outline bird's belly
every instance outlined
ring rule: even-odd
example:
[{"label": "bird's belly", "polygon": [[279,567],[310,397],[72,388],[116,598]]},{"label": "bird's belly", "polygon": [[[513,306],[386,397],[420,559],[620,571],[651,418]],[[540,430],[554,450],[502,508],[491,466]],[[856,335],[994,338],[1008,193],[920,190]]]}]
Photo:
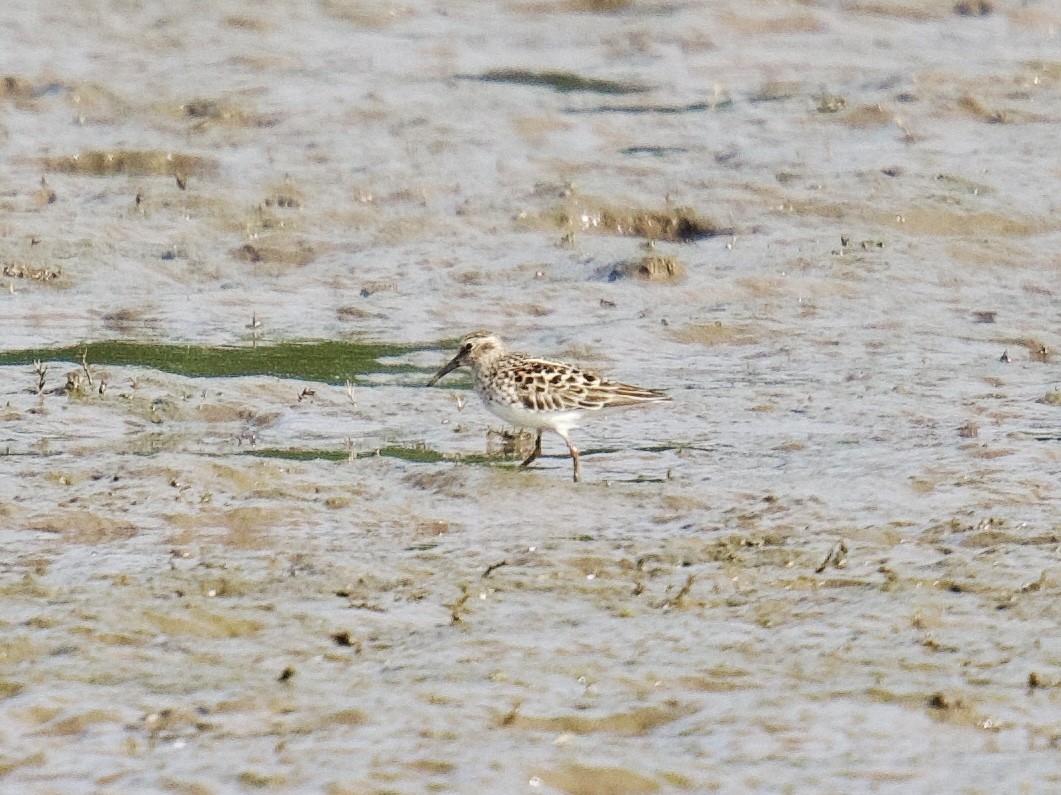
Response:
[{"label": "bird's belly", "polygon": [[484,399],[484,405],[492,413],[508,423],[518,428],[550,429],[563,431],[578,426],[584,410],[538,411],[526,408],[524,405]]}]

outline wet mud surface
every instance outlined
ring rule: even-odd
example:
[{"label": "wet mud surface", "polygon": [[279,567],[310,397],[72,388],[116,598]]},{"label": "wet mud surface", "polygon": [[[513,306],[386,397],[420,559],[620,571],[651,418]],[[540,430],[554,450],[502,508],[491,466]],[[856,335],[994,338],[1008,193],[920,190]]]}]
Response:
[{"label": "wet mud surface", "polygon": [[[21,792],[327,793],[1050,792],[1061,788],[1061,374],[1061,223],[1056,128],[1061,116],[1060,12],[1051,3],[740,3],[564,2],[382,6],[345,0],[144,4],[96,0],[70,8],[15,1],[0,14],[0,649],[0,789]],[[585,482],[573,484],[564,442],[550,435],[531,470],[516,469],[527,440],[504,433],[459,377],[425,388],[462,333],[485,326],[516,347],[594,367],[620,380],[669,391],[673,405],[610,415],[575,432]]]}]

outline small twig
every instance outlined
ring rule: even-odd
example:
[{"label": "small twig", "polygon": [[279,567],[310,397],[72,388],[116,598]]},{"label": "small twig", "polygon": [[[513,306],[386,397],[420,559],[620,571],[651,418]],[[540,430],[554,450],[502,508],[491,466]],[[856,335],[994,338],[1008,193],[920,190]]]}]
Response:
[{"label": "small twig", "polygon": [[695,575],[689,574],[686,582],[676,595],[672,601],[677,602],[681,601],[690,592],[695,580]]},{"label": "small twig", "polygon": [[843,568],[845,564],[848,548],[844,539],[841,539],[834,543],[826,557],[820,565],[815,569],[815,573],[820,574],[831,565],[837,568]]},{"label": "small twig", "polygon": [[38,377],[37,393],[38,395],[43,394],[45,386],[48,367],[39,360],[35,360],[34,365],[35,371]]},{"label": "small twig", "polygon": [[89,365],[87,361],[87,348],[82,350],[81,364],[86,376],[87,382],[90,387],[94,385],[92,376]]},{"label": "small twig", "polygon": [[462,617],[460,612],[470,598],[470,593],[466,583],[460,583],[461,595],[453,604],[449,606],[451,610],[451,624],[457,624],[462,623]]},{"label": "small twig", "polygon": [[260,330],[262,326],[262,321],[257,317],[256,312],[252,312],[252,318],[250,323],[246,327],[252,331],[252,348],[256,348],[258,340],[261,338],[261,334]]},{"label": "small twig", "polygon": [[504,566],[508,565],[507,558],[496,563],[489,565],[482,574],[482,578],[486,578],[490,576],[494,571]]},{"label": "small twig", "polygon": [[670,605],[679,605],[690,592],[695,581],[695,577],[693,574],[689,574],[685,583],[677,593],[669,602]]}]

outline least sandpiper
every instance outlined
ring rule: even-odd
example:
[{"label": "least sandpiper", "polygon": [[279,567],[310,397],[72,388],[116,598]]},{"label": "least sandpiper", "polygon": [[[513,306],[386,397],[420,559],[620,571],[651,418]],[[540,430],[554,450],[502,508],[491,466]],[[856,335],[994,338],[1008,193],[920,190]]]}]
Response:
[{"label": "least sandpiper", "polygon": [[538,430],[534,450],[520,465],[525,468],[541,454],[542,432],[547,429],[555,431],[566,442],[573,460],[574,482],[580,481],[579,453],[567,434],[589,417],[616,408],[671,400],[664,392],[611,381],[597,374],[565,363],[538,358],[522,353],[508,352],[498,336],[485,331],[475,331],[462,338],[458,353],[429,380],[429,387],[456,368],[469,367],[474,374],[474,389],[488,410],[517,428],[532,428]]}]

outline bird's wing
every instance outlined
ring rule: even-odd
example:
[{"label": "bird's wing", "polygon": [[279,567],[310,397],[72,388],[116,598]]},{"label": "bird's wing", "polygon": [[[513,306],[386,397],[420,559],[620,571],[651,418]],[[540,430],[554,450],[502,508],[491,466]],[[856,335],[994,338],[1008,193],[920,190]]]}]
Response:
[{"label": "bird's wing", "polygon": [[505,380],[509,382],[524,406],[530,409],[559,411],[572,410],[593,410],[671,400],[669,396],[658,390],[647,389],[609,380],[593,372],[560,362],[531,358],[523,358],[504,371]]}]

